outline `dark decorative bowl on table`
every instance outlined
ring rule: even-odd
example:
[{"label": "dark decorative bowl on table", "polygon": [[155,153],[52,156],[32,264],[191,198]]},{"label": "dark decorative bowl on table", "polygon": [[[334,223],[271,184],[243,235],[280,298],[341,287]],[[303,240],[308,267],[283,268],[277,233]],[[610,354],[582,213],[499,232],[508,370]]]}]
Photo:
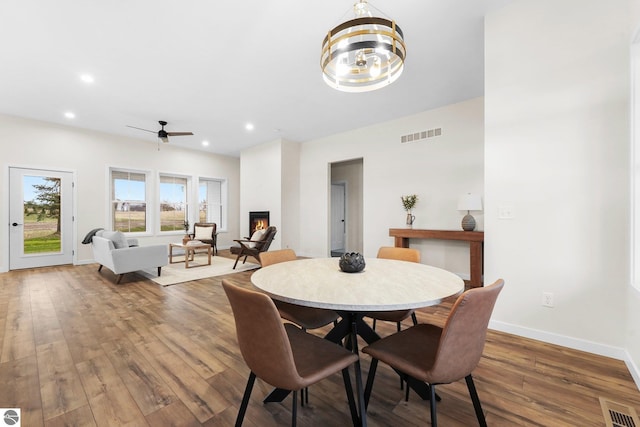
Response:
[{"label": "dark decorative bowl on table", "polygon": [[365,261],[363,255],[356,252],[344,253],[340,258],[339,265],[340,269],[344,272],[353,273],[362,271],[365,267]]}]

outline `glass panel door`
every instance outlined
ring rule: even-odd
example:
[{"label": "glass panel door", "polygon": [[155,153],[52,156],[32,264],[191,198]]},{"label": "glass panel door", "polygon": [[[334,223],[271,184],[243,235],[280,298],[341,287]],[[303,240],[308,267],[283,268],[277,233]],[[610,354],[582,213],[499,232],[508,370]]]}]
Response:
[{"label": "glass panel door", "polygon": [[72,263],[73,248],[72,225],[72,174],[68,172],[10,168],[10,268],[15,269],[37,267]]}]

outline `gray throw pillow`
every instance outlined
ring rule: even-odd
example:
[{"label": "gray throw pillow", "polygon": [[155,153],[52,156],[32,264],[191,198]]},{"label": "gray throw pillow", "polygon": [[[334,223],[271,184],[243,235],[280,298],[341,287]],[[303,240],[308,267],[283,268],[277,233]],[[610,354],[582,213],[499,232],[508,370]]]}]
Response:
[{"label": "gray throw pillow", "polygon": [[117,231],[103,231],[102,236],[104,238],[106,238],[112,241],[116,249],[129,248],[128,242],[126,237],[123,232]]}]

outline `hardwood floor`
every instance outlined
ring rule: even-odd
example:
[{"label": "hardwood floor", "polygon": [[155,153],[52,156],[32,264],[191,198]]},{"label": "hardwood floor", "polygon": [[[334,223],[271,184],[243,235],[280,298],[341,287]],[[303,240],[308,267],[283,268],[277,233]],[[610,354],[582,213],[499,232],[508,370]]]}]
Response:
[{"label": "hardwood floor", "polygon": [[[248,374],[236,343],[233,317],[218,276],[163,288],[135,274],[126,275],[119,286],[114,284],[114,275],[105,269],[99,274],[96,265],[41,268],[0,274],[0,407],[21,407],[23,426],[172,426],[233,426]],[[497,332],[490,330],[483,358],[474,376],[489,426],[604,426],[599,400],[600,396],[640,409],[640,394],[623,362]],[[404,402],[397,375],[380,363],[368,412],[369,426],[429,425],[429,404],[412,394],[408,403]],[[310,404],[298,410],[299,426],[345,426],[351,424],[340,374],[310,387]],[[441,426],[472,426],[478,424],[463,380],[455,384],[439,386],[438,418]],[[262,399],[272,388],[259,380],[254,389],[244,426],[289,426],[291,402],[263,404]],[[451,302],[417,312],[419,321],[443,323]],[[238,285],[250,287],[250,272],[225,276]],[[392,333],[396,325],[380,323],[377,330],[383,335]],[[365,354],[362,363],[365,380],[370,361]]]}]

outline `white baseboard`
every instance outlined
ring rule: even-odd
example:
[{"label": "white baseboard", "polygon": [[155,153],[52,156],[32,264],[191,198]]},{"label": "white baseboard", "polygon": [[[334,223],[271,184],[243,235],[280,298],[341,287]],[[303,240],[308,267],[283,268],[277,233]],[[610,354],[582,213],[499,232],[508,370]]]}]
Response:
[{"label": "white baseboard", "polygon": [[608,357],[620,360],[626,360],[625,354],[626,352],[624,348],[611,346],[590,341],[567,336],[530,328],[520,326],[498,321],[492,320],[489,325],[491,329],[545,342]]},{"label": "white baseboard", "polygon": [[611,346],[590,341],[567,336],[515,325],[503,322],[492,320],[489,325],[490,329],[512,334],[573,349],[587,352],[624,361],[638,389],[640,390],[640,370],[634,362],[626,349],[619,347]]},{"label": "white baseboard", "polygon": [[634,362],[630,354],[625,349],[625,356],[624,360],[626,365],[630,372],[638,389],[640,390],[640,370],[638,367]]}]

